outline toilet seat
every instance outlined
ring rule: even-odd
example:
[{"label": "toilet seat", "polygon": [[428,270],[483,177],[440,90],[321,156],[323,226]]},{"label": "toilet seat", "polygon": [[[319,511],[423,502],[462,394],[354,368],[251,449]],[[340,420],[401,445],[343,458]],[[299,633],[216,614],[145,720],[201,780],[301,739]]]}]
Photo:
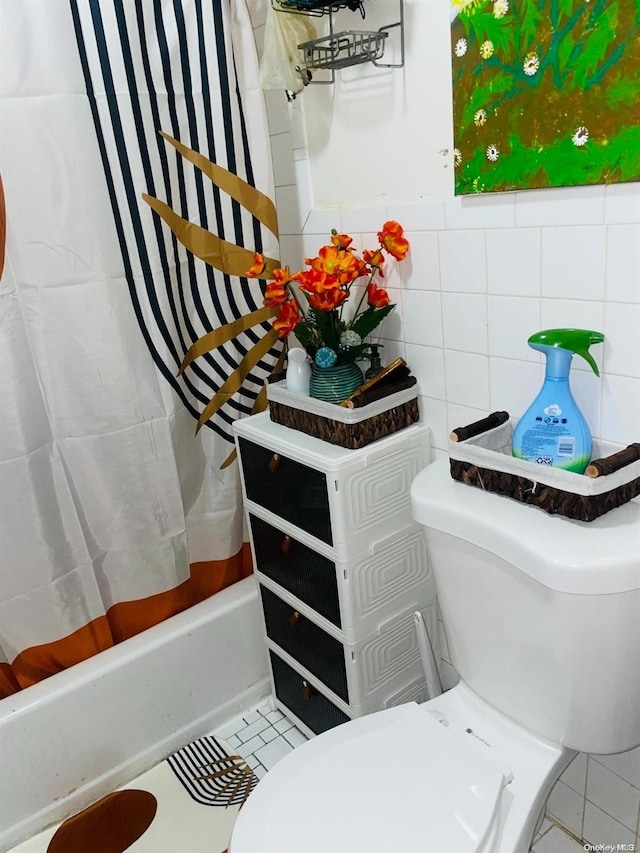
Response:
[{"label": "toilet seat", "polygon": [[509,776],[441,723],[426,707],[410,703],[351,721],[304,744],[279,762],[258,785],[239,814],[231,840],[230,853],[413,853],[488,853],[494,849],[502,793]]}]

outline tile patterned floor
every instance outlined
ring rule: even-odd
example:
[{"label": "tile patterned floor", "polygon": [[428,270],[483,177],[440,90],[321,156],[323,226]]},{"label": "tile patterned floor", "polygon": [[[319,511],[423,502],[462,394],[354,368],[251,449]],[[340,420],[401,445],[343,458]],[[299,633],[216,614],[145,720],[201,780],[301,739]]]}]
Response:
[{"label": "tile patterned floor", "polygon": [[[213,734],[222,738],[242,756],[259,779],[285,755],[308,738],[278,710],[276,710],[272,700],[267,700],[256,708],[238,716],[214,731]],[[584,846],[549,820],[545,819],[531,849],[531,853],[584,853]]]},{"label": "tile patterned floor", "polygon": [[266,700],[257,707],[238,716],[213,731],[213,735],[222,738],[242,756],[259,779],[283,757],[293,749],[306,741],[307,737],[276,708],[272,700]]}]

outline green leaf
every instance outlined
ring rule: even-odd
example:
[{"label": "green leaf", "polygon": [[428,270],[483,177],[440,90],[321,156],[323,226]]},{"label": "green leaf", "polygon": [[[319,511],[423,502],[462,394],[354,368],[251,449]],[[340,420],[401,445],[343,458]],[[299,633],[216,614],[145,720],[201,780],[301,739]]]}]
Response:
[{"label": "green leaf", "polygon": [[518,23],[518,27],[521,37],[520,50],[523,55],[528,52],[532,44],[537,45],[538,35],[538,31],[542,17],[541,13],[534,0],[522,0],[522,5],[521,14]]},{"label": "green leaf", "polygon": [[323,344],[338,352],[340,336],[345,327],[344,323],[338,319],[333,311],[315,311],[315,321]]},{"label": "green leaf", "polygon": [[555,0],[552,4],[553,9],[552,20],[554,29],[558,29],[563,23],[563,18],[570,18],[574,11],[575,0]]},{"label": "green leaf", "polygon": [[566,36],[563,38],[558,46],[558,69],[563,78],[571,59],[575,47],[575,43],[572,33],[568,32]]},{"label": "green leaf", "polygon": [[595,27],[585,33],[581,41],[581,49],[572,67],[572,76],[579,89],[584,90],[587,86],[588,78],[595,73],[605,60],[608,50],[612,44],[616,44],[617,40],[616,34],[618,19],[619,3],[615,2],[605,11],[600,16]]},{"label": "green leaf", "polygon": [[364,311],[350,327],[354,331],[364,340],[395,307],[395,304],[390,304],[382,308],[376,308],[369,306],[365,312]]},{"label": "green leaf", "polygon": [[321,343],[319,336],[318,331],[314,325],[307,321],[301,321],[295,328],[295,335],[305,349],[309,347],[311,348],[318,347]]}]

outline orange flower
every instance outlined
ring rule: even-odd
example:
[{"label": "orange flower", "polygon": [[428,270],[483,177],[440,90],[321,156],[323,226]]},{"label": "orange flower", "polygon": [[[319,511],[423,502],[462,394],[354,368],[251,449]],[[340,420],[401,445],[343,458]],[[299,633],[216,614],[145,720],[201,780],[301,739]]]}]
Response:
[{"label": "orange flower", "polygon": [[404,232],[402,226],[397,222],[392,220],[384,223],[382,229],[377,236],[382,247],[390,254],[399,261],[403,261],[409,248],[409,242],[402,236]]},{"label": "orange flower", "polygon": [[341,250],[348,250],[352,242],[352,238],[347,235],[339,234],[334,228],[331,233],[331,241],[334,246]]},{"label": "orange flower", "polygon": [[384,262],[384,257],[380,249],[373,251],[365,249],[363,252],[363,256],[364,260],[369,266],[373,266],[378,267],[382,266]]},{"label": "orange flower", "polygon": [[328,275],[324,272],[312,269],[312,270],[301,271],[295,274],[292,278],[299,283],[301,290],[311,294],[325,291],[335,289],[339,287],[339,283],[335,277]]},{"label": "orange flower", "polygon": [[287,266],[283,268],[278,268],[274,270],[272,278],[274,282],[276,282],[282,286],[285,286],[292,278],[289,267]]},{"label": "orange flower", "polygon": [[378,288],[375,282],[371,281],[367,287],[367,292],[368,304],[376,308],[381,308],[387,306],[390,301],[388,293],[384,288]]},{"label": "orange flower", "polygon": [[337,278],[317,270],[313,270],[297,272],[292,278],[300,284],[300,289],[309,295],[309,304],[312,309],[328,312],[342,305],[347,299],[349,295],[348,289],[342,289]]},{"label": "orange flower", "polygon": [[301,322],[302,318],[299,312],[297,303],[292,298],[281,305],[278,316],[273,322],[273,326],[278,332],[280,338],[284,338]]},{"label": "orange flower", "polygon": [[309,306],[315,310],[325,312],[330,312],[344,303],[349,295],[348,291],[342,290],[338,288],[334,288],[312,294],[309,298]]},{"label": "orange flower", "polygon": [[383,254],[380,249],[373,251],[365,249],[363,252],[363,259],[367,267],[365,271],[367,274],[371,274],[374,268],[377,269],[380,276],[384,278],[383,266],[385,259]]},{"label": "orange flower", "polygon": [[[321,247],[316,257],[305,259],[305,268],[292,274],[288,266],[273,270],[274,263],[256,252],[253,265],[245,276],[265,280],[263,303],[277,316],[272,325],[281,339],[286,338],[294,329],[301,342],[311,354],[324,347],[336,353],[339,364],[359,360],[367,344],[364,340],[393,307],[388,291],[379,285],[384,281],[384,270],[389,254],[399,261],[404,260],[409,248],[402,226],[394,220],[386,221],[378,233],[379,247],[355,252],[352,237],[332,229],[329,244]],[[343,307],[348,301],[355,285],[356,292],[354,311],[344,312]]]},{"label": "orange flower", "polygon": [[273,280],[267,285],[264,296],[263,304],[266,306],[276,306],[285,302],[289,297],[289,291],[287,285],[292,279],[289,267],[279,268],[275,269],[272,276]]},{"label": "orange flower", "polygon": [[251,278],[255,278],[259,277],[265,268],[265,261],[263,255],[259,253],[254,253],[254,264],[250,268],[245,274],[246,277]]},{"label": "orange flower", "polygon": [[268,306],[276,306],[285,302],[289,297],[289,292],[286,285],[276,281],[272,281],[267,285],[264,296],[263,305]]},{"label": "orange flower", "polygon": [[305,259],[306,263],[310,265],[312,269],[335,277],[340,284],[348,284],[363,273],[361,264],[351,252],[331,246],[323,246],[320,250],[318,256],[312,259]]}]

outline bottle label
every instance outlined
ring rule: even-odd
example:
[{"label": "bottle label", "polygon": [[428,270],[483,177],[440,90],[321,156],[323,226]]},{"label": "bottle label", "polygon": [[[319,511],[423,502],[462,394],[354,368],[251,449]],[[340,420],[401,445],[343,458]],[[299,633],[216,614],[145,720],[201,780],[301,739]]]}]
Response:
[{"label": "bottle label", "polygon": [[522,437],[521,458],[545,465],[552,465],[554,458],[560,457],[564,460],[569,461],[573,459],[575,454],[575,438],[571,433],[567,423],[567,418],[562,418],[562,409],[556,402],[544,407],[543,413],[535,416],[535,424],[525,431]]}]

